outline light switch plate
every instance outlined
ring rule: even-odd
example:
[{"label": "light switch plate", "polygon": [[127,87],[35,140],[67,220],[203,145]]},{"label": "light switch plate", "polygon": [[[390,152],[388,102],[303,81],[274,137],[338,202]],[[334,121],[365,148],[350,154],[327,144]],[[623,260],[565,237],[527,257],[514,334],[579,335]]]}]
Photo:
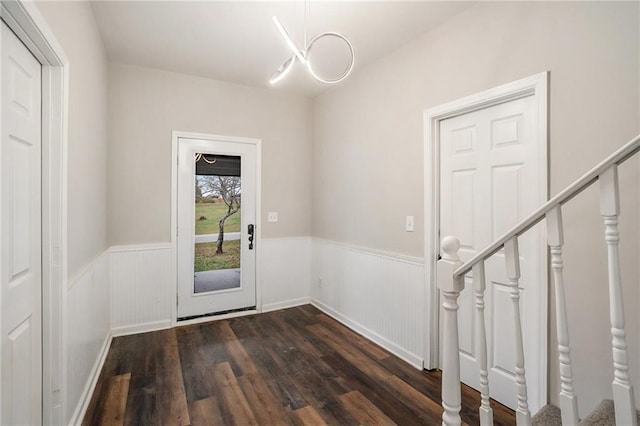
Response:
[{"label": "light switch plate", "polygon": [[414,216],[407,216],[406,219],[406,231],[409,232],[413,232],[414,230]]},{"label": "light switch plate", "polygon": [[278,212],[268,212],[268,222],[269,222],[273,223],[278,222]]}]

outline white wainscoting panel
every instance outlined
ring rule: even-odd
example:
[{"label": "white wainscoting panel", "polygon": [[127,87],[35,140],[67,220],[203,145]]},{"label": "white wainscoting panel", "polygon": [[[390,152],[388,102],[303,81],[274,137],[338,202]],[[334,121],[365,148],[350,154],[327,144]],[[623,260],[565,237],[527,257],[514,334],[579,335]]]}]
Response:
[{"label": "white wainscoting panel", "polygon": [[133,246],[114,246],[110,248],[111,312],[112,332],[114,336],[150,331],[170,327],[172,322],[172,309],[171,304],[174,299],[175,288],[172,279],[172,260],[170,243]]},{"label": "white wainscoting panel", "polygon": [[424,316],[424,265],[421,259],[370,250],[321,239],[314,238],[312,245],[312,272],[311,289],[312,303],[322,310],[345,324],[418,368],[422,368],[423,356]]},{"label": "white wainscoting panel", "polygon": [[75,424],[81,421],[93,391],[104,360],[111,339],[110,326],[109,256],[107,250],[101,255],[94,259],[82,272],[70,281],[67,298],[67,403],[67,409],[66,418],[70,424]]},{"label": "white wainscoting panel", "polygon": [[309,303],[311,266],[311,237],[293,237],[291,238],[262,239],[260,252],[262,272],[261,279],[262,311],[264,312]]}]

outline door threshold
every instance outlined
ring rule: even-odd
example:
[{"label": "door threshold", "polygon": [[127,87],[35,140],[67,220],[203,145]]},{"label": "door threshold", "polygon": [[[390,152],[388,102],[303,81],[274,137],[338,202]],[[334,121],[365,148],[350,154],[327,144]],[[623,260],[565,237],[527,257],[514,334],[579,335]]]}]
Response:
[{"label": "door threshold", "polygon": [[258,313],[256,306],[250,306],[252,307],[241,308],[217,312],[191,316],[178,318],[177,321],[176,326],[188,325],[231,318],[242,316],[250,315]]}]

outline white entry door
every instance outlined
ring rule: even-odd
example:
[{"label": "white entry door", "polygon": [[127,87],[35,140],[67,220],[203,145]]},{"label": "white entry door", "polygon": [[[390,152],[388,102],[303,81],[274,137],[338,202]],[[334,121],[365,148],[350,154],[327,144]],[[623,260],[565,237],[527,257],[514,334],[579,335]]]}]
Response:
[{"label": "white entry door", "polygon": [[42,389],[41,262],[41,65],[3,22],[1,36],[1,96],[0,195],[1,287],[0,291],[1,309],[0,321],[2,333],[0,345],[1,351],[1,425],[34,425],[42,423]]},{"label": "white entry door", "polygon": [[178,138],[178,236],[177,240],[178,276],[178,319],[188,319],[206,315],[227,313],[240,310],[253,309],[256,305],[256,193],[257,177],[256,173],[257,145],[251,141],[237,140],[211,140]]},{"label": "white entry door", "polygon": [[[484,248],[545,202],[541,195],[543,161],[538,144],[538,116],[533,95],[440,121],[440,236],[453,235],[459,238],[461,259],[465,261]],[[500,251],[485,263],[486,273],[485,313],[487,333],[489,384],[492,397],[511,408],[517,407],[515,375],[516,352],[512,302],[506,274],[504,254]],[[520,300],[524,338],[526,375],[531,407],[534,411],[546,402],[537,400],[539,377],[546,374],[545,354],[539,353],[540,338],[546,339],[546,326],[541,330],[540,312],[546,312],[545,287],[547,281],[543,257],[546,249],[539,228],[535,228],[519,239],[522,280],[519,285],[522,291]],[[468,274],[459,301],[461,380],[472,387],[479,388],[479,371],[475,352],[474,315],[475,303],[471,275]]]}]

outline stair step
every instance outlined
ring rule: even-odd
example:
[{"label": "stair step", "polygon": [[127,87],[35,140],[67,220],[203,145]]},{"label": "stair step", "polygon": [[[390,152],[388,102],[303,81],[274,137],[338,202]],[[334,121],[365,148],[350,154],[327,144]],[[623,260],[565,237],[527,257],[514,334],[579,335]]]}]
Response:
[{"label": "stair step", "polygon": [[[605,399],[586,417],[580,423],[581,426],[616,426],[615,417],[614,404],[613,400]],[[532,426],[562,426],[560,408],[550,404],[545,406],[532,417]],[[638,420],[640,426],[640,411],[637,412]]]},{"label": "stair step", "polygon": [[[586,426],[615,426],[615,417],[614,404],[613,400],[605,399],[584,419],[581,421],[581,425]],[[640,424],[640,412],[637,411],[638,424]]]},{"label": "stair step", "polygon": [[532,426],[562,426],[561,417],[561,412],[559,408],[554,405],[548,404],[541,408],[532,418]]}]

